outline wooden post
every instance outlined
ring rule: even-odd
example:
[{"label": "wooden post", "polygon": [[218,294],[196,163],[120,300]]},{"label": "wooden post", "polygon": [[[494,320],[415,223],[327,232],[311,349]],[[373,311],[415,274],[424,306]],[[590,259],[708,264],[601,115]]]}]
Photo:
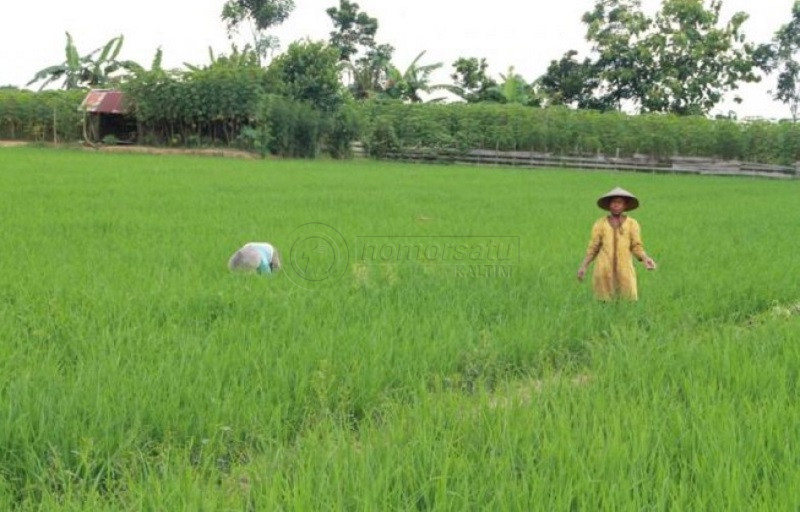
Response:
[{"label": "wooden post", "polygon": [[514,146],[514,154],[512,158],[512,168],[516,167],[517,155],[517,151],[518,145],[517,147],[517,142],[515,139]]},{"label": "wooden post", "polygon": [[55,106],[53,109],[53,140],[54,144],[58,144],[57,133],[57,109]]}]

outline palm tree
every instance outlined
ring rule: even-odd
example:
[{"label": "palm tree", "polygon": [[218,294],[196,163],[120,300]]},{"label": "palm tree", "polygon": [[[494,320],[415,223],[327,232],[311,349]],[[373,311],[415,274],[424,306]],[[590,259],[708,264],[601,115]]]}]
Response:
[{"label": "palm tree", "polygon": [[124,41],[123,36],[114,37],[103,46],[81,57],[78,52],[70,33],[66,31],[67,41],[65,49],[66,60],[59,65],[50,66],[39,71],[27,85],[43,81],[40,90],[52,83],[63,78],[62,89],[77,89],[83,87],[100,87],[108,85],[111,79],[111,74],[123,69],[129,71],[139,71],[143,68],[133,61],[117,60],[119,54]]}]

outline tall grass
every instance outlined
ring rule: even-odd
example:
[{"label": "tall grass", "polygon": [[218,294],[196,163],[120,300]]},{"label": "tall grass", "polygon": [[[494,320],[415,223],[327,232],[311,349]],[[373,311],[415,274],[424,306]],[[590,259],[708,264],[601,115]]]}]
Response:
[{"label": "tall grass", "polygon": [[[15,148],[0,152],[0,187],[8,192],[1,203],[0,294],[0,507],[76,510],[271,509],[517,509],[790,509],[798,504],[797,434],[798,316],[774,306],[800,303],[797,182],[583,172],[496,170],[354,162],[243,161]],[[230,275],[225,267],[229,254],[245,241],[266,240],[287,251],[295,227],[316,220],[334,226],[350,244],[357,236],[519,236],[520,260],[509,277],[459,277],[446,265],[351,266],[332,286],[305,289],[281,274],[271,279]],[[641,300],[636,304],[598,304],[574,276],[597,211],[594,198],[619,183],[641,196],[642,208],[637,213],[647,250],[661,266],[654,274],[639,270]]]}]

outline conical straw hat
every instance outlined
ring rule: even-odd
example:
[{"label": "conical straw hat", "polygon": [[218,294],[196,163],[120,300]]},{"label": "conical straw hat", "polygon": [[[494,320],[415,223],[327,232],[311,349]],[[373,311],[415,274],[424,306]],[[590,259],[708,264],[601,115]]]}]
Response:
[{"label": "conical straw hat", "polygon": [[601,209],[608,210],[610,209],[610,203],[613,197],[622,197],[627,199],[627,205],[625,210],[628,211],[634,210],[639,207],[639,200],[631,193],[620,187],[616,187],[598,199],[597,204]]}]

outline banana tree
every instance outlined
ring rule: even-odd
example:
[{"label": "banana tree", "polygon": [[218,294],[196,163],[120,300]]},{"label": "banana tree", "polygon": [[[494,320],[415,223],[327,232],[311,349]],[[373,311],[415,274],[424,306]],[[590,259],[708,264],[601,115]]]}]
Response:
[{"label": "banana tree", "polygon": [[500,84],[492,88],[492,92],[500,98],[502,103],[515,103],[530,106],[541,106],[541,99],[537,93],[535,87],[527,82],[522,76],[516,73],[513,66],[510,66],[506,74],[500,74],[502,81]]},{"label": "banana tree", "polygon": [[39,71],[27,85],[42,81],[40,91],[53,82],[63,79],[61,87],[65,89],[76,89],[84,87],[100,87],[108,85],[112,74],[121,70],[133,72],[139,71],[143,68],[135,62],[126,60],[117,60],[125,38],[121,35],[113,38],[103,46],[81,57],[70,33],[66,31],[67,41],[65,49],[65,61],[57,65],[47,67]]},{"label": "banana tree", "polygon": [[[419,92],[430,93],[433,91],[446,89],[449,87],[444,84],[430,84],[431,74],[438,69],[442,67],[442,63],[437,63],[421,65],[417,64],[426,52],[422,51],[415,58],[403,73],[397,68],[391,65],[387,68],[387,80],[385,89],[383,93],[385,96],[396,99],[400,99],[418,103],[423,101]],[[444,98],[436,98],[430,101],[440,101]]]}]

